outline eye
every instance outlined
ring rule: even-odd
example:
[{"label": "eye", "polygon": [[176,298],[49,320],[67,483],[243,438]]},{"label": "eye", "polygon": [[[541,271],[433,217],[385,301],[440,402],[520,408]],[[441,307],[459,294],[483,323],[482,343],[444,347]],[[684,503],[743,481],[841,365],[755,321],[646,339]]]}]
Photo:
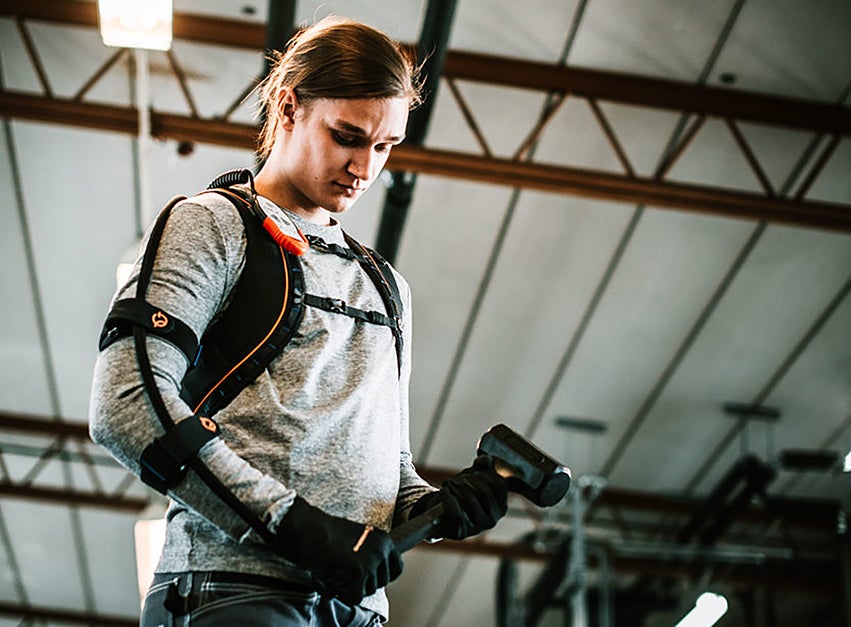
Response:
[{"label": "eye", "polygon": [[332,136],[336,143],[342,146],[347,147],[352,147],[357,145],[361,140],[359,137],[338,131],[332,131]]}]

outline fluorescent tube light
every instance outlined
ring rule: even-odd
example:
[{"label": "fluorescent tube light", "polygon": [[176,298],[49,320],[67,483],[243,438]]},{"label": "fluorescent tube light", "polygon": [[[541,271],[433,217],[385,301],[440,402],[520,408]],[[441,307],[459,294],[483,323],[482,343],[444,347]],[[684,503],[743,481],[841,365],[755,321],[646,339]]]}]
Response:
[{"label": "fluorescent tube light", "polygon": [[699,596],[694,607],[675,627],[709,627],[713,625],[726,613],[728,606],[726,598],[717,594],[706,592]]},{"label": "fluorescent tube light", "polygon": [[170,50],[172,37],[172,0],[98,0],[101,36],[104,43],[109,46],[163,50]]},{"label": "fluorescent tube light", "polygon": [[847,472],[845,473],[851,472],[851,451],[849,451],[849,453],[845,455],[843,467],[843,472]]}]

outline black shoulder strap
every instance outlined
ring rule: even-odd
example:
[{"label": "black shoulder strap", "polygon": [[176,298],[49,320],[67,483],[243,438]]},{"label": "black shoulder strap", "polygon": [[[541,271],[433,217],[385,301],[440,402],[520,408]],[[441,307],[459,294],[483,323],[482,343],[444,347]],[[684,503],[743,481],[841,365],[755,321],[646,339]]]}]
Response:
[{"label": "black shoulder strap", "polygon": [[398,371],[401,375],[403,347],[403,334],[402,301],[399,289],[390,264],[375,251],[361,244],[347,233],[343,232],[345,240],[352,250],[356,253],[356,257],[375,285],[383,300],[389,317],[396,323],[390,327],[393,333],[396,347]]},{"label": "black shoulder strap", "polygon": [[240,192],[238,188],[208,190],[229,199],[239,212],[245,227],[247,242],[244,267],[226,308],[208,328],[201,339],[197,359],[183,379],[181,396],[196,413],[211,416],[229,403],[258,376],[291,339],[297,329],[303,315],[304,279],[298,257],[286,251],[268,235],[253,212],[254,197]]}]

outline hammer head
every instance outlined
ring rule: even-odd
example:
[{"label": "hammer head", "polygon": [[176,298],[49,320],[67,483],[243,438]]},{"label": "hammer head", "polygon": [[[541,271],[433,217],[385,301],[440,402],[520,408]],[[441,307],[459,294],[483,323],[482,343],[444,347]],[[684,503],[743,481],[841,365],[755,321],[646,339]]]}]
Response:
[{"label": "hammer head", "polygon": [[567,493],[571,479],[570,470],[537,448],[522,436],[503,424],[497,424],[482,435],[478,444],[478,454],[486,454],[495,458],[497,472],[505,479],[508,490],[522,495],[535,505],[549,507],[559,502]]}]

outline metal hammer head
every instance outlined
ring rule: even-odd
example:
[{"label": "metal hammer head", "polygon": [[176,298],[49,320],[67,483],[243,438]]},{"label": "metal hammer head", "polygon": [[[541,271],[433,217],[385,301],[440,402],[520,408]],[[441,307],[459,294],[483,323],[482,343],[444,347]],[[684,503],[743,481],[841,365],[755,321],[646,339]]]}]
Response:
[{"label": "metal hammer head", "polygon": [[570,470],[541,451],[522,436],[503,424],[497,424],[484,433],[478,443],[478,454],[486,454],[495,458],[497,472],[505,479],[508,490],[522,495],[535,505],[547,507],[558,503],[567,493],[571,479]]}]

